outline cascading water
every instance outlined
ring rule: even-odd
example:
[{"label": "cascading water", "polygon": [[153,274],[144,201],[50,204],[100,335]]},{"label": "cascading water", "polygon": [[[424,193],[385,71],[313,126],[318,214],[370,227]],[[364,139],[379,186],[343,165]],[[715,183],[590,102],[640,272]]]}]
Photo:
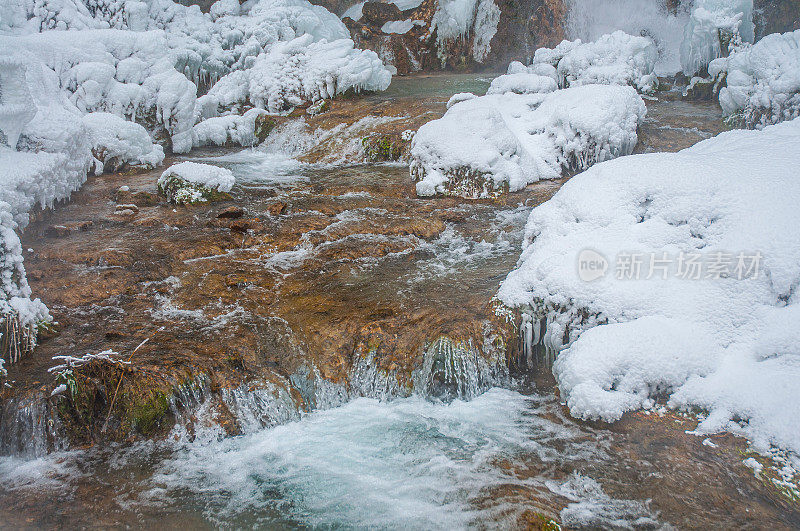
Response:
[{"label": "cascading water", "polygon": [[622,30],[632,35],[645,35],[651,37],[657,44],[659,51],[659,59],[656,65],[656,75],[671,75],[681,70],[680,57],[680,48],[683,37],[684,26],[688,20],[687,8],[679,7],[672,10],[667,7],[663,0],[568,0],[569,11],[566,30],[567,37],[572,40],[594,41],[601,36],[617,30]]}]

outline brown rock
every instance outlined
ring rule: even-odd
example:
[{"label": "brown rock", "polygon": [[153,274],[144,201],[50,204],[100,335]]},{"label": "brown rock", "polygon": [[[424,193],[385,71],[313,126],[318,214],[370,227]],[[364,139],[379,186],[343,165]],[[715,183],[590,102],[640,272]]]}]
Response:
[{"label": "brown rock", "polygon": [[270,204],[268,207],[268,211],[271,216],[278,216],[284,213],[287,208],[287,204],[281,201]]},{"label": "brown rock", "polygon": [[367,1],[364,5],[362,11],[362,20],[364,23],[379,27],[386,23],[386,22],[403,19],[403,14],[396,5],[392,3],[372,2]]},{"label": "brown rock", "polygon": [[229,227],[231,231],[244,233],[250,229],[251,225],[249,221],[245,220],[236,220],[231,223]]},{"label": "brown rock", "polygon": [[245,211],[240,207],[236,206],[232,206],[223,210],[217,214],[217,218],[228,219],[237,219],[242,217]]}]

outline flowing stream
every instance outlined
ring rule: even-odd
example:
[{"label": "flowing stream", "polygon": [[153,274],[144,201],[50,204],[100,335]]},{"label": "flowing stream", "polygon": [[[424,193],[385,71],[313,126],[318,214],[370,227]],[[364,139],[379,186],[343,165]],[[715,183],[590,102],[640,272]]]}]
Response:
[{"label": "flowing stream", "polygon": [[[445,401],[415,395],[384,400],[362,396],[329,408],[289,416],[278,426],[251,425],[241,435],[227,436],[209,412],[199,412],[191,434],[180,422],[163,440],[59,452],[36,458],[0,457],[0,523],[15,527],[69,527],[400,528],[526,527],[546,524],[551,517],[570,527],[658,528],[696,526],[797,525],[798,511],[764,496],[751,472],[741,465],[742,442],[725,435],[711,445],[686,432],[692,421],[670,413],[637,414],[613,427],[576,421],[562,408],[546,367],[527,375],[513,375],[503,387],[475,388],[472,399]],[[500,203],[455,201],[442,203],[451,213],[438,233],[428,238],[404,232],[373,234],[367,228],[381,220],[430,219],[429,201],[416,199],[406,168],[395,165],[313,166],[299,164],[284,150],[268,146],[248,151],[208,150],[191,154],[192,159],[230,167],[238,177],[234,197],[249,210],[265,209],[266,201],[287,200],[293,207],[287,224],[330,207],[334,221],[306,231],[293,248],[258,255],[258,267],[278,278],[274,308],[290,305],[297,295],[296,277],[319,274],[317,287],[347,311],[421,315],[466,322],[478,316],[518,257],[523,229],[531,206],[547,199],[561,183],[541,183]],[[717,107],[666,99],[649,102],[650,116],[642,127],[639,151],[680,149],[719,131]],[[372,96],[375,105],[390,98],[430,98],[439,107],[449,94],[486,87],[486,79],[458,75],[399,80],[386,95]],[[146,319],[191,323],[206,315],[202,309],[180,309],[171,301]],[[325,334],[322,322],[332,317],[300,309],[297,322]],[[236,254],[188,259],[188,263],[237,261]],[[391,251],[347,257],[348,250],[383,247]],[[335,260],[321,258],[337,246],[344,250]],[[115,226],[114,231],[135,231],[143,228]],[[239,315],[233,304],[224,315]]]}]

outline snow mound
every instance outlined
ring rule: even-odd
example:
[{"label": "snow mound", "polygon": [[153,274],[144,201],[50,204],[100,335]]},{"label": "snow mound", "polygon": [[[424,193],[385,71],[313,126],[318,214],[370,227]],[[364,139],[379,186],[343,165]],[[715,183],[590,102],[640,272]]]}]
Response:
[{"label": "snow mound", "polygon": [[[535,51],[533,63],[528,69],[533,73],[548,75],[540,70],[549,66],[556,69],[559,86],[563,88],[573,86],[589,84],[606,84],[629,85],[636,87],[640,92],[651,92],[657,87],[657,80],[654,69],[659,56],[655,43],[648,37],[640,37],[629,35],[620,30],[602,36],[594,42],[583,43],[580,39],[572,41],[564,40],[554,48],[540,48]],[[512,63],[516,68],[518,72],[518,64]]]},{"label": "snow mound", "polygon": [[273,113],[286,111],[305,102],[313,102],[334,97],[349,90],[385,90],[391,82],[391,75],[374,52],[355,49],[352,40],[342,39],[331,42],[324,40],[314,42],[309,34],[290,41],[277,44],[269,52],[259,55],[250,69],[234,72],[224,77],[204,96],[198,99],[204,113],[216,113],[248,105],[265,109]]},{"label": "snow mound", "polygon": [[651,406],[655,397],[668,397],[670,407],[706,409],[709,415],[700,425],[700,431],[730,430],[747,436],[762,449],[771,444],[800,452],[800,399],[796,393],[800,378],[800,306],[796,288],[800,282],[800,210],[796,209],[800,196],[800,118],[756,131],[730,131],[680,152],[636,155],[599,164],[569,180],[552,199],[533,210],[528,221],[524,248],[519,263],[502,284],[497,299],[523,312],[528,350],[536,343],[559,352],[553,371],[573,416],[616,421],[627,411]]},{"label": "snow mound", "polygon": [[159,144],[154,144],[146,130],[139,124],[125,120],[114,114],[99,112],[95,112],[83,116],[82,121],[88,131],[92,147],[92,153],[96,161],[96,174],[105,171],[117,171],[122,168],[131,166],[151,169],[161,164],[165,156],[163,148]]},{"label": "snow mound", "polygon": [[684,28],[684,36],[680,49],[681,66],[684,74],[690,76],[697,74],[713,60],[727,54],[729,43],[746,42],[752,43],[754,39],[754,26],[752,18],[753,0],[695,0],[690,17]]},{"label": "snow mound", "polygon": [[719,101],[728,119],[750,128],[761,127],[800,116],[800,30],[784,34],[772,34],[764,37],[754,45],[744,47],[734,52],[726,59],[716,59],[709,68],[709,73],[716,78],[721,72],[727,72],[726,78],[727,86],[720,90]]},{"label": "snow mound", "polygon": [[486,94],[502,94],[510,92],[521,94],[546,93],[555,91],[558,88],[556,80],[552,77],[534,74],[525,72],[526,73],[513,73],[500,76],[493,80]]},{"label": "snow mound", "polygon": [[636,128],[647,112],[643,100],[632,87],[604,85],[584,85],[545,94],[494,94],[462,101],[451,106],[442,118],[423,125],[414,137],[411,149],[411,174],[417,182],[417,194],[421,196],[440,194],[468,197],[488,197],[507,191],[516,191],[537,180],[559,178],[563,169],[583,169],[596,162],[631,153],[637,142]]},{"label": "snow mound", "polygon": [[229,193],[235,183],[235,178],[230,170],[216,166],[188,161],[173,165],[163,172],[158,181],[158,187],[167,197],[169,201],[178,204],[187,204],[212,200],[220,194]]}]

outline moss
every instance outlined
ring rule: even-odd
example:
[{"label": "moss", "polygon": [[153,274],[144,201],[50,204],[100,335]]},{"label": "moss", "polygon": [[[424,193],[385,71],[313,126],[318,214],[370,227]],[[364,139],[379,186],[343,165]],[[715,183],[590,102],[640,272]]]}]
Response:
[{"label": "moss", "polygon": [[277,120],[269,115],[262,114],[256,117],[255,122],[254,134],[260,143],[265,141],[268,136],[275,128],[278,124]]},{"label": "moss", "polygon": [[369,162],[377,162],[400,161],[408,147],[409,141],[403,139],[401,135],[389,134],[375,134],[362,138],[362,144],[366,157]]},{"label": "moss", "polygon": [[145,400],[133,403],[129,409],[129,416],[132,427],[135,427],[141,434],[146,436],[152,434],[157,428],[161,426],[161,421],[166,417],[169,412],[169,402],[166,395],[162,391],[157,390],[151,392]]},{"label": "moss", "polygon": [[163,194],[169,202],[180,205],[194,204],[201,202],[207,202],[231,200],[233,198],[230,194],[206,187],[200,184],[192,183],[174,175],[167,179],[164,183],[158,185],[159,193]]}]

